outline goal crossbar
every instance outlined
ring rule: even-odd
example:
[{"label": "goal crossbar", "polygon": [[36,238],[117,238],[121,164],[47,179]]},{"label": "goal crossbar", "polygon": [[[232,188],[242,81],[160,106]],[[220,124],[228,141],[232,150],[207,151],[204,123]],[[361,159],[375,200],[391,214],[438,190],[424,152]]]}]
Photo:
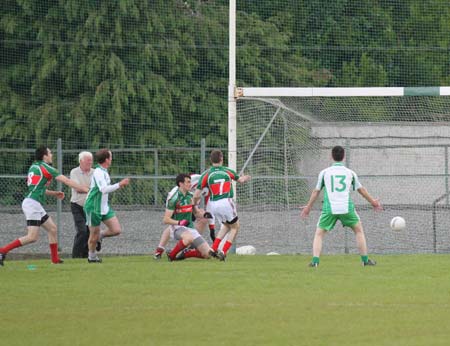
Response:
[{"label": "goal crossbar", "polygon": [[450,96],[450,86],[444,86],[442,87],[354,87],[342,88],[338,87],[334,88],[323,87],[295,88],[254,88],[250,87],[238,88],[236,94],[240,97],[246,98],[247,97],[356,97],[372,97],[417,96]]}]

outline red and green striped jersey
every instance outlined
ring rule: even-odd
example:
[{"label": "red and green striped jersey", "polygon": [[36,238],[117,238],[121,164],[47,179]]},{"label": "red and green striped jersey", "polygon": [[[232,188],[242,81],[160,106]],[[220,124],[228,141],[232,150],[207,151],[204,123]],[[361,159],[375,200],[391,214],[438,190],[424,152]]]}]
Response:
[{"label": "red and green striped jersey", "polygon": [[25,197],[34,199],[42,204],[45,202],[45,192],[47,188],[50,184],[53,178],[55,178],[61,174],[55,169],[55,168],[48,164],[43,161],[35,161],[29,169],[27,179],[28,192]]},{"label": "red and green striped jersey", "polygon": [[193,196],[192,192],[188,191],[185,196],[178,188],[176,191],[171,190],[166,201],[166,209],[174,211],[172,218],[179,221],[184,220],[190,221],[188,227],[194,228],[192,220],[193,204],[192,200]]},{"label": "red and green striped jersey", "polygon": [[201,190],[205,187],[209,189],[210,197],[210,201],[215,201],[226,198],[233,198],[234,194],[232,184],[232,180],[238,180],[239,178],[235,171],[227,167],[221,166],[213,166],[202,174],[199,184],[197,185],[197,189]]}]

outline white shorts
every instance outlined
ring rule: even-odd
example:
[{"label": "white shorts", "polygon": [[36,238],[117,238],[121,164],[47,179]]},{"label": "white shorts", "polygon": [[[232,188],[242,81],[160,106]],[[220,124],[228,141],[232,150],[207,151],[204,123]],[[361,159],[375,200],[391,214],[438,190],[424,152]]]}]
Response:
[{"label": "white shorts", "polygon": [[170,238],[172,239],[181,240],[181,234],[185,232],[186,231],[190,232],[192,235],[194,240],[199,237],[201,236],[197,230],[195,229],[183,226],[171,225],[170,228]]},{"label": "white shorts", "polygon": [[22,209],[25,215],[27,221],[30,220],[36,220],[40,221],[47,213],[39,202],[31,198],[25,198],[22,203]]},{"label": "white shorts", "polygon": [[207,210],[214,216],[215,220],[221,223],[228,223],[234,220],[237,216],[237,212],[235,203],[232,198],[225,198],[217,201],[209,201],[207,206]]}]

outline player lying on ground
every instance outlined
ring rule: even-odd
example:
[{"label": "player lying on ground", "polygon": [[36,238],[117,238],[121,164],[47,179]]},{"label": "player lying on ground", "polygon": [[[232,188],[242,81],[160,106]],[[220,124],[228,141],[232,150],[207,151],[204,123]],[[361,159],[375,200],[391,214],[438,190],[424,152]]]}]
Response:
[{"label": "player lying on ground", "polygon": [[[197,230],[193,228],[192,217],[194,206],[192,199],[193,195],[190,191],[191,187],[191,179],[189,175],[185,174],[179,174],[176,178],[176,183],[178,188],[172,195],[168,197],[166,204],[166,208],[163,220],[164,224],[170,225],[170,237],[178,241],[173,249],[167,254],[169,261],[191,257],[206,258],[217,257],[216,252],[212,250],[204,239]],[[194,249],[184,253],[183,250],[192,245]]]},{"label": "player lying on ground", "polygon": [[[205,210],[200,208],[195,208],[193,215],[193,221],[195,221],[195,227],[202,236],[206,226],[208,224],[212,241],[214,241],[215,237],[215,220],[212,214],[208,213],[205,213]],[[170,239],[170,227],[168,227],[162,232],[159,244],[154,253],[153,258],[159,260],[164,252],[167,245]],[[191,174],[191,187],[190,191],[194,193],[198,183],[200,176],[199,174]],[[175,194],[178,189],[178,186],[176,186],[168,193],[168,199]],[[208,193],[204,194],[205,200],[205,204],[207,205],[209,197]]]}]

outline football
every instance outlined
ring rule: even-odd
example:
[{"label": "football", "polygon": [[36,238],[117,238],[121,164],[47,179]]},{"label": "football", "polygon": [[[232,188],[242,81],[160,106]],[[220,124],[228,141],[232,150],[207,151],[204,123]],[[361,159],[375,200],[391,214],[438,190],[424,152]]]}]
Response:
[{"label": "football", "polygon": [[255,255],[256,253],[256,248],[250,245],[246,245],[244,246],[243,246],[236,248],[236,254],[239,255]]},{"label": "football", "polygon": [[397,216],[391,219],[390,226],[393,231],[400,231],[404,229],[406,225],[404,218],[400,217],[401,216]]}]

